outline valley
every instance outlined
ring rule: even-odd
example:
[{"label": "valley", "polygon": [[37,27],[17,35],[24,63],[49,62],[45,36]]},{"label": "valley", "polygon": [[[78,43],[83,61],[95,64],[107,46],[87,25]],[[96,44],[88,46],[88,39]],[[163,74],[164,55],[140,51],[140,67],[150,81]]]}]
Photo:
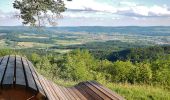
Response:
[{"label": "valley", "polygon": [[[120,50],[119,46],[124,45],[128,45],[126,44],[133,45],[135,48],[135,44],[139,46],[143,46],[164,45],[169,45],[170,43],[170,27],[118,27],[84,27],[56,27],[58,28],[53,27],[45,28],[36,30],[36,29],[28,27],[20,27],[14,26],[16,27],[0,27],[0,39],[1,47],[6,48],[12,48],[19,49],[28,48],[47,49],[57,47],[56,49],[64,50],[60,48],[64,47],[67,48],[74,46],[72,47],[81,48],[83,44],[84,45],[87,45],[92,44],[94,46],[100,44],[102,41],[102,43],[110,41],[118,41],[118,43],[119,44],[114,43],[114,46],[118,46],[114,49],[116,50]],[[123,43],[120,45],[119,43]]]}]

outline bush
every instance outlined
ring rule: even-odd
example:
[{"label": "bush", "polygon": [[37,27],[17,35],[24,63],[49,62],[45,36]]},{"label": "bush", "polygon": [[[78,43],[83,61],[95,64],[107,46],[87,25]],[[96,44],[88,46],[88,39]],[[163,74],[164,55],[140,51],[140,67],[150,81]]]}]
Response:
[{"label": "bush", "polygon": [[159,83],[165,86],[168,86],[169,88],[170,82],[170,59],[165,60],[161,60],[160,59],[156,60],[156,61],[152,63],[153,76],[153,80],[152,80],[155,84]]},{"label": "bush", "polygon": [[137,77],[137,78],[136,82],[139,83],[150,83],[150,82],[152,78],[152,71],[150,65],[151,64],[145,63],[137,63],[136,66],[137,71],[136,69],[137,72],[134,73],[138,75],[136,75]]},{"label": "bush", "polygon": [[63,62],[61,71],[62,75],[63,78],[72,79],[76,81],[79,80],[83,81],[84,80],[89,80],[93,79],[92,70],[95,70],[97,66],[97,62],[94,58],[87,50],[78,50],[74,51],[68,54],[64,57],[64,62]]},{"label": "bush", "polygon": [[130,72],[134,65],[129,61],[125,62],[121,61],[115,61],[117,62],[113,63],[113,67],[112,65],[108,70],[108,71],[112,76],[112,81],[117,82],[127,82],[130,74]]}]

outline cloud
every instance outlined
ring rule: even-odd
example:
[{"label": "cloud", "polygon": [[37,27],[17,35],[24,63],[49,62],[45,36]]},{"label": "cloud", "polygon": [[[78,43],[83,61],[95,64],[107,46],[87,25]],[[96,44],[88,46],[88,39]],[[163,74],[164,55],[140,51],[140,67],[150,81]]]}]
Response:
[{"label": "cloud", "polygon": [[[100,12],[108,13],[118,15],[128,16],[137,17],[167,17],[169,16],[170,18],[170,8],[166,5],[165,4],[161,6],[156,5],[149,7],[141,4],[133,3],[135,2],[123,1],[121,0],[119,3],[119,7],[113,6],[115,5],[111,5],[108,3],[104,3],[98,2],[95,0],[75,0],[71,2],[69,2],[65,1],[66,5],[66,6],[68,9],[68,11],[75,12],[84,12],[84,14],[90,13],[93,12],[93,13]],[[76,18],[76,15],[75,16]]]},{"label": "cloud", "polygon": [[65,1],[66,7],[67,8],[69,9],[67,10],[78,11],[93,11],[104,12],[108,12],[112,13],[116,12],[115,7],[112,7],[114,6],[107,4],[109,3],[104,3],[98,2],[95,0],[72,0],[74,1],[70,2]]},{"label": "cloud", "polygon": [[15,12],[3,12],[1,9],[0,12],[0,26],[10,26],[21,25],[21,20],[16,19],[14,15],[17,13]]},{"label": "cloud", "polygon": [[121,10],[120,8],[117,12],[117,14],[118,14],[126,16],[139,17],[170,17],[170,10],[167,8],[168,7],[155,5],[151,7],[142,6],[138,6],[132,7],[125,9]]},{"label": "cloud", "polygon": [[122,1],[120,1],[119,5],[124,6],[135,6],[138,5],[134,2]]},{"label": "cloud", "polygon": [[4,12],[0,10],[0,17],[1,19],[5,19],[14,18],[14,16],[18,13],[16,12]]},{"label": "cloud", "polygon": [[0,10],[0,17],[1,19],[6,18],[6,14]]}]

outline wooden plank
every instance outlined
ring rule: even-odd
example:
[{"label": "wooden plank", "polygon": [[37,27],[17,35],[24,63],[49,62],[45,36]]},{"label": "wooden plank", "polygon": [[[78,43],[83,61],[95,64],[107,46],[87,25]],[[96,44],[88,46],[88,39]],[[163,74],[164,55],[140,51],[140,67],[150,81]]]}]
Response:
[{"label": "wooden plank", "polygon": [[94,81],[89,82],[94,85],[95,83],[95,87],[99,89],[100,91],[104,91],[102,92],[104,93],[112,98],[112,99],[117,100],[123,100],[125,99],[112,91],[104,87],[100,84]]},{"label": "wooden plank", "polygon": [[[46,91],[48,99],[51,100],[55,100],[56,99],[50,90],[46,82],[42,76],[38,77],[40,78],[42,85],[43,86],[45,91]],[[57,98],[57,100],[58,100],[58,99]]]},{"label": "wooden plank", "polygon": [[51,93],[55,98],[55,100],[60,100],[60,97],[59,99],[58,95],[55,94],[54,90],[53,90],[51,85],[49,81],[49,79],[48,81],[45,77],[44,79],[48,88],[51,92]]},{"label": "wooden plank", "polygon": [[104,92],[102,92],[97,89],[92,85],[89,83],[85,82],[82,84],[84,84],[88,87],[94,92],[102,98],[102,99],[107,100],[111,100],[111,98],[104,94],[102,93]]},{"label": "wooden plank", "polygon": [[69,91],[64,87],[61,86],[61,87],[65,93],[66,94],[69,96],[70,100],[77,100],[72,96],[74,95],[71,95]]},{"label": "wooden plank", "polygon": [[61,99],[61,95],[60,97],[55,90],[53,84],[52,86],[52,82],[47,80],[50,87],[51,91],[53,91],[53,93],[56,97],[57,96],[58,99],[60,100]]},{"label": "wooden plank", "polygon": [[92,96],[83,89],[80,85],[81,84],[79,84],[75,86],[76,89],[88,99],[86,100],[94,100],[96,99],[92,97],[94,96]]},{"label": "wooden plank", "polygon": [[70,100],[70,98],[67,94],[63,89],[61,86],[57,86],[61,91],[67,99],[68,100]]},{"label": "wooden plank", "polygon": [[2,84],[5,85],[13,85],[14,79],[14,75],[15,61],[15,56],[10,56],[7,67],[4,78],[2,81],[3,81]]},{"label": "wooden plank", "polygon": [[76,94],[77,94],[77,97],[78,95],[80,99],[83,100],[87,100],[87,98],[85,98],[85,96],[78,91],[75,87],[71,87],[70,89]]},{"label": "wooden plank", "polygon": [[113,99],[117,100],[117,97],[114,96],[101,88],[99,84],[94,83],[90,81],[88,82],[100,91],[102,92],[109,97]]},{"label": "wooden plank", "polygon": [[35,82],[33,78],[33,76],[30,70],[27,62],[25,58],[21,57],[23,58],[21,58],[22,62],[25,72],[24,70],[25,74],[26,78],[25,76],[26,80],[26,81],[27,87],[28,87],[36,91],[38,91],[37,87],[36,86]]},{"label": "wooden plank", "polygon": [[79,83],[79,84],[84,91],[90,95],[96,100],[104,100],[97,94],[84,84],[83,83]]},{"label": "wooden plank", "polygon": [[21,59],[21,57],[17,56],[16,57],[16,76],[15,74],[16,78],[16,82],[15,83],[19,85],[26,86],[26,79],[24,78],[26,78],[24,74],[24,71]]},{"label": "wooden plank", "polygon": [[66,88],[75,99],[76,100],[81,100],[77,94],[73,92],[73,90],[69,88]]},{"label": "wooden plank", "polygon": [[0,80],[2,85],[2,80],[5,73],[5,68],[6,70],[8,59],[9,61],[9,56],[5,56],[2,61],[0,67]]},{"label": "wooden plank", "polygon": [[0,66],[1,64],[1,63],[4,57],[1,57],[0,60]]},{"label": "wooden plank", "polygon": [[124,100],[124,98],[119,95],[113,91],[112,91],[109,89],[98,83],[94,81],[91,82],[95,83],[101,88],[106,91],[108,91],[106,92],[112,95],[120,100]]},{"label": "wooden plank", "polygon": [[41,82],[40,84],[40,80],[38,76],[38,75],[34,69],[34,67],[31,62],[27,60],[28,65],[33,76],[33,78],[36,84],[36,86],[39,92],[43,94],[45,96],[47,96],[44,90],[44,87],[43,89]]},{"label": "wooden plank", "polygon": [[66,97],[56,84],[52,83],[51,83],[54,88],[54,89],[57,95],[58,94],[60,96],[61,100],[68,100]]}]

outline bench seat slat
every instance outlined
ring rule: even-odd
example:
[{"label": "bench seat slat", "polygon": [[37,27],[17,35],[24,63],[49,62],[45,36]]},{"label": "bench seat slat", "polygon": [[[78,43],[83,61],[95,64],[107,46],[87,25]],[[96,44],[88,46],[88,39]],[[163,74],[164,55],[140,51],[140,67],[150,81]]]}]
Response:
[{"label": "bench seat slat", "polygon": [[80,85],[76,85],[75,88],[82,94],[89,100],[93,100],[96,99],[92,97],[94,96],[88,95],[90,94],[86,92]]},{"label": "bench seat slat", "polygon": [[13,85],[14,81],[14,70],[15,60],[15,56],[10,56],[9,59],[7,66],[6,72],[5,73],[3,81],[2,79],[3,83],[1,84],[6,85],[8,86],[9,84],[10,86]]},{"label": "bench seat slat", "polygon": [[9,56],[5,56],[2,61],[0,67],[0,81],[2,85],[2,80],[3,76],[5,73],[5,69],[7,66],[7,64]]},{"label": "bench seat slat", "polygon": [[33,76],[30,70],[27,62],[25,58],[22,57],[22,59],[23,67],[24,67],[27,80],[28,87],[33,89],[37,91],[38,91],[34,80],[33,77]]},{"label": "bench seat slat", "polygon": [[86,82],[82,83],[84,84],[89,88],[103,99],[106,100],[111,100],[107,95],[103,94],[104,93],[98,90],[92,85]]},{"label": "bench seat slat", "polygon": [[26,86],[26,81],[25,77],[22,63],[21,58],[21,57],[16,56],[16,67],[17,65],[16,70],[16,84],[24,86]]},{"label": "bench seat slat", "polygon": [[51,83],[55,91],[55,93],[61,97],[61,100],[68,100],[65,95],[64,93],[63,95],[63,93],[56,84],[52,83]]},{"label": "bench seat slat", "polygon": [[112,91],[104,87],[100,84],[94,81],[90,82],[92,84],[97,84],[95,85],[100,91],[104,91],[102,92],[109,96],[115,100],[123,100],[125,99]]},{"label": "bench seat slat", "polygon": [[44,95],[46,95],[45,91],[44,93],[44,88],[43,88],[39,78],[38,74],[34,69],[34,68],[33,64],[29,61],[27,60],[28,65],[33,76],[33,78],[36,84],[36,86],[39,92],[43,94]]},{"label": "bench seat slat", "polygon": [[76,94],[77,94],[77,97],[78,95],[80,99],[83,100],[87,100],[87,98],[79,91],[74,87],[70,87],[71,90]]}]

